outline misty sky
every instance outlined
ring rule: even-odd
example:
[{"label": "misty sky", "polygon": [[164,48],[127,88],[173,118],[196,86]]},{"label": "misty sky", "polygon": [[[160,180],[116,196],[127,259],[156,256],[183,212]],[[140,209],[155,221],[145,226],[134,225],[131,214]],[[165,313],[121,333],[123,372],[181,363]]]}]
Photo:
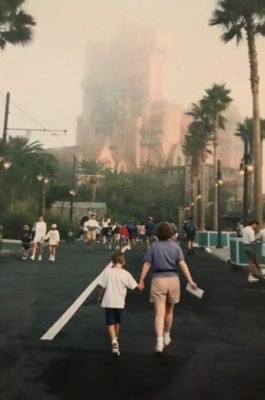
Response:
[{"label": "misty sky", "polygon": [[[34,17],[37,23],[34,32],[34,40],[28,47],[8,46],[0,55],[0,122],[3,126],[3,120],[6,92],[10,91],[12,101],[28,115],[24,114],[11,103],[8,127],[27,128],[68,129],[68,135],[53,136],[46,134],[31,133],[32,140],[39,140],[47,147],[75,144],[76,118],[82,111],[82,94],[81,83],[84,77],[87,44],[106,36],[110,35],[131,20],[155,24],[162,27],[168,51],[168,88],[167,99],[177,101],[184,109],[192,102],[198,101],[204,95],[204,90],[214,83],[225,83],[231,90],[234,101],[242,117],[251,116],[252,107],[249,80],[248,56],[246,42],[237,47],[235,43],[223,44],[220,39],[221,30],[216,27],[208,27],[208,21],[216,4],[216,0],[33,0],[28,0],[25,5],[26,11]],[[259,39],[258,45],[261,99],[261,113],[265,118],[265,39]]]}]

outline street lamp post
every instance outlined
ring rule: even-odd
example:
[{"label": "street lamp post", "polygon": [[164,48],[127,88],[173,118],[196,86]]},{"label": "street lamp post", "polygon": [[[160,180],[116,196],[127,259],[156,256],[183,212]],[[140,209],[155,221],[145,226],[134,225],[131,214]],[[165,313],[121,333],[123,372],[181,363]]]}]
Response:
[{"label": "street lamp post", "polygon": [[70,202],[69,219],[69,223],[70,227],[72,227],[73,221],[73,208],[74,204],[72,203],[74,203],[73,198],[74,200],[74,196],[76,196],[76,192],[74,190],[70,190],[69,192],[70,198]]},{"label": "street lamp post", "polygon": [[250,173],[254,171],[252,170],[254,169],[248,147],[248,142],[245,138],[244,143],[244,152],[242,160],[241,158],[240,169],[240,174],[243,175],[244,179],[243,184],[243,221],[245,226],[247,225],[250,205],[249,192],[249,187]]},{"label": "street lamp post", "polygon": [[43,216],[45,215],[46,203],[46,185],[48,184],[49,180],[48,178],[40,174],[36,177],[41,184],[41,192],[40,201],[39,214]]},{"label": "street lamp post", "polygon": [[197,209],[198,221],[198,226],[201,226],[202,222],[202,215],[201,211],[202,205],[201,198],[202,200],[201,188],[200,181],[198,181],[197,192],[196,201],[197,199]]},{"label": "street lamp post", "polygon": [[218,226],[217,239],[217,243],[216,248],[223,248],[222,241],[221,222],[221,206],[220,201],[221,187],[223,183],[221,167],[221,161],[219,160],[217,160],[217,173],[216,182],[215,184],[217,188],[217,222]]}]

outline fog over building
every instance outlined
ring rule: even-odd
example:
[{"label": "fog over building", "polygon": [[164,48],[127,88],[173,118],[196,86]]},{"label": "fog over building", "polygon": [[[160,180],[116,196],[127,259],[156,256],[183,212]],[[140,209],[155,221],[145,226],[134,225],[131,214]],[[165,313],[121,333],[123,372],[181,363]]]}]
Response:
[{"label": "fog over building", "polygon": [[[160,34],[154,28],[129,25],[115,36],[90,46],[87,71],[82,84],[83,94],[83,108],[82,113],[77,120],[77,146],[80,158],[88,160],[101,160],[107,162],[110,167],[118,171],[146,170],[156,168],[183,165],[185,161],[182,149],[182,142],[188,125],[191,120],[179,104],[167,101],[165,92],[167,75],[167,51]],[[233,105],[226,114],[229,123],[225,132],[220,132],[219,154],[224,166],[235,167],[239,165],[242,149],[239,139],[234,136],[237,122],[241,119]]]}]

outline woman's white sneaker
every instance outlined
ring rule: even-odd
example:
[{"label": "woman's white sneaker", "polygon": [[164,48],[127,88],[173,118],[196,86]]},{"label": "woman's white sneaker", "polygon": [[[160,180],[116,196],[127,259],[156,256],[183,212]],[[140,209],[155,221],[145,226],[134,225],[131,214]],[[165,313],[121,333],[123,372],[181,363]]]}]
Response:
[{"label": "woman's white sneaker", "polygon": [[158,336],[157,341],[155,348],[155,353],[158,354],[162,354],[164,349],[163,337],[159,337]]},{"label": "woman's white sneaker", "polygon": [[251,274],[249,274],[248,277],[248,282],[253,283],[260,281],[258,280],[260,279],[256,278]]},{"label": "woman's white sneaker", "polygon": [[163,340],[164,347],[165,346],[169,346],[171,342],[171,338],[169,333],[164,333]]}]

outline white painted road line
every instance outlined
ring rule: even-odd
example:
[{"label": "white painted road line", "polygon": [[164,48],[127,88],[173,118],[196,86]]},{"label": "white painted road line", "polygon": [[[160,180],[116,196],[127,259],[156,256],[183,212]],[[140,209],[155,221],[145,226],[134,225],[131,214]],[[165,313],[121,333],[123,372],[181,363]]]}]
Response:
[{"label": "white painted road line", "polygon": [[[81,294],[75,301],[49,329],[40,339],[41,340],[53,340],[55,337],[67,323],[72,317],[80,307],[95,288],[98,284],[99,279],[102,274],[104,271],[112,266],[112,262],[110,262],[98,276]],[[127,250],[127,246],[122,249],[123,253]]]}]

